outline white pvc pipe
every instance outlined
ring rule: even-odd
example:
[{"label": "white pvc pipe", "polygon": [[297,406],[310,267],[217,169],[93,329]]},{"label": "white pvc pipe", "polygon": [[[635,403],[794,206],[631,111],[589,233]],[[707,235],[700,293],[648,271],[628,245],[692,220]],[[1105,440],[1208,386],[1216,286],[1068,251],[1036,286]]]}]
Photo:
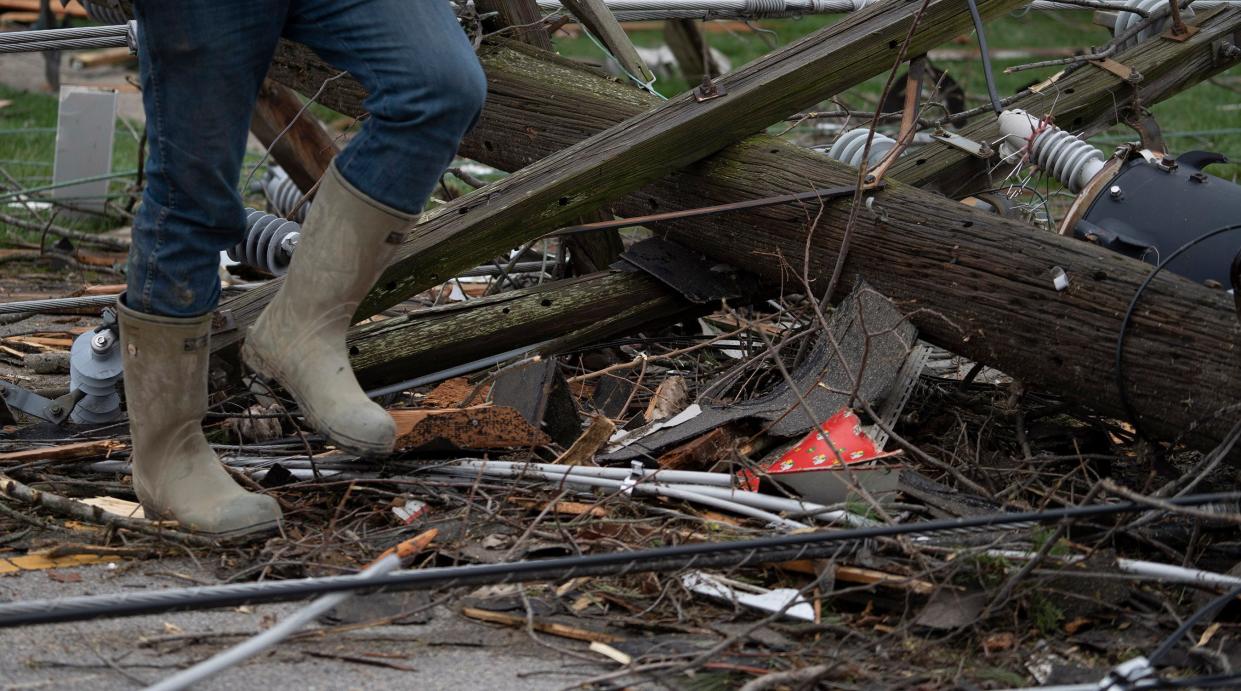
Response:
[{"label": "white pvc pipe", "polygon": [[1212,572],[1155,562],[1144,561],[1119,558],[1117,562],[1118,568],[1124,572],[1142,576],[1163,582],[1192,584],[1210,586],[1234,586],[1241,585],[1241,578]]},{"label": "white pvc pipe", "polygon": [[[693,485],[672,485],[650,482],[644,478],[632,485],[632,492],[680,499],[725,510],[734,513],[760,519],[785,528],[796,530],[811,527],[805,523],[789,520],[770,512],[732,500],[704,494],[700,490],[710,488]],[[542,470],[536,467],[528,467],[522,470],[490,467],[490,463],[479,462],[475,470],[462,466],[448,466],[436,468],[436,472],[459,476],[480,473],[491,477],[535,478],[550,482],[620,490],[626,487],[626,479],[616,479],[576,472],[572,474]],[[591,470],[624,470],[618,469],[595,468]],[[562,470],[567,467],[551,466]]]},{"label": "white pvc pipe", "polygon": [[713,487],[696,487],[694,491],[709,496],[713,496],[772,511],[783,512],[805,513],[810,517],[827,523],[840,523],[853,527],[865,527],[877,525],[876,521],[842,510],[834,510],[822,505],[792,498],[736,489],[725,489]]},{"label": "white pvc pipe", "polygon": [[[1117,558],[1117,566],[1120,571],[1160,582],[1208,586],[1234,586],[1241,585],[1241,578],[1213,572],[1156,562]],[[1017,550],[989,549],[984,552],[988,555],[1007,559],[1028,560],[1035,557],[1035,552]],[[1083,561],[1085,557],[1073,556],[1068,558],[1056,557],[1056,561],[1068,563],[1077,563]]]},{"label": "white pvc pipe", "polygon": [[[629,478],[635,471],[627,468],[615,467],[571,466],[541,463],[529,463],[462,459],[453,466],[443,466],[443,468],[459,467],[479,470],[484,469],[500,472],[516,477],[526,472],[555,474],[560,475],[581,475],[623,480]],[[716,473],[659,469],[642,469],[642,478],[661,482],[716,486],[732,488],[735,479],[729,473]]]}]

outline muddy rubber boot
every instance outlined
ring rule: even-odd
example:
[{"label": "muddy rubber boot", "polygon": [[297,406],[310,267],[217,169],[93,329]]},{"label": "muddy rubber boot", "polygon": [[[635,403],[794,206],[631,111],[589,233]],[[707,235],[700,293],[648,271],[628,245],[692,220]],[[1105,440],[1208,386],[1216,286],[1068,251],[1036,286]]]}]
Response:
[{"label": "muddy rubber boot", "polygon": [[208,444],[201,425],[207,407],[210,315],[191,319],[173,318],[139,313],[125,306],[122,299],[118,305],[121,344],[124,360],[124,383],[132,440],[133,486],[148,518],[159,520],[175,519],[186,529],[224,537],[276,529],[282,512],[274,498],[245,491],[233,481]]},{"label": "muddy rubber boot", "polygon": [[362,456],[382,456],[392,453],[395,437],[395,424],[389,413],[366,397],[356,380],[348,359],[345,336],[356,308],[394,256],[406,232],[414,225],[417,216],[399,212],[371,199],[346,182],[333,164],[324,176],[295,251],[284,284],[248,334],[242,352],[244,361],[261,376],[276,379],[294,397],[307,421],[339,447]]}]

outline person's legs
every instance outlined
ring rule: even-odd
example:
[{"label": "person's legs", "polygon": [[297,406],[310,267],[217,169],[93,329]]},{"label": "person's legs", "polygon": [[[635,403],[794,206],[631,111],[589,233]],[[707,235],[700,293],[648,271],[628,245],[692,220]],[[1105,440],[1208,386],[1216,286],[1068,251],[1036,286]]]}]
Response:
[{"label": "person's legs", "polygon": [[207,370],[210,315],[219,299],[219,252],[237,243],[244,229],[244,214],[237,186],[253,106],[283,26],[288,0],[189,0],[182,2],[139,0],[134,5],[139,24],[141,73],[148,134],[147,187],[134,223],[127,290],[119,310],[125,366],[124,382],[133,444],[133,485],[149,517],[174,518],[190,529],[219,534],[273,528],[281,513],[275,499],[241,490],[222,467],[203,435],[201,423],[207,404]]},{"label": "person's legs", "polygon": [[369,198],[409,215],[419,213],[437,182],[454,157],[462,137],[476,121],[486,93],[485,77],[468,38],[460,28],[449,0],[293,0],[285,36],[308,45],[325,60],[355,77],[369,92],[364,105],[369,115],[360,132],[337,158],[336,165],[343,178]]},{"label": "person's legs", "polygon": [[365,396],[353,375],[345,348],[345,333],[358,304],[389,263],[440,176],[454,156],[461,137],[478,117],[486,87],[482,71],[446,0],[294,0],[286,35],[307,44],[332,64],[353,74],[370,92],[365,105],[371,115],[322,180],[282,288],[250,332],[242,353],[247,363],[262,375],[274,377],[290,392],[311,424],[342,448],[363,455],[382,455],[392,451],[396,428],[389,414]]},{"label": "person's legs", "polygon": [[140,65],[148,135],[147,182],[142,204],[135,217],[128,280],[128,306],[139,311],[173,317],[195,317],[213,310],[219,298],[219,252],[235,245],[243,235],[245,211],[237,188],[253,107],[279,38],[289,0],[189,0],[184,2],[138,1],[134,6],[140,27]]}]

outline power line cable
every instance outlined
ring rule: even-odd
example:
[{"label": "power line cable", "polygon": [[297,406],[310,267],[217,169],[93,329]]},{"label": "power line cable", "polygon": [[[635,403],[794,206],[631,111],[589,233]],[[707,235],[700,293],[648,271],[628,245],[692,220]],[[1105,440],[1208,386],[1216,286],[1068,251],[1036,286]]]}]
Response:
[{"label": "power line cable", "polygon": [[[1075,519],[1161,510],[1131,501],[1122,502],[1062,508],[1042,511],[997,514],[844,530],[793,534],[743,541],[697,543],[649,550],[623,551],[540,560],[437,568],[398,572],[377,578],[355,575],[76,597],[0,604],[0,627],[71,621],[294,600],[335,592],[386,589],[411,590],[515,582],[550,581],[559,582],[582,576],[614,576],[632,573],[672,571],[691,568],[733,567],[829,556],[844,546],[874,539],[919,534],[970,534],[1003,526],[1009,528]],[[1174,506],[1194,506],[1238,501],[1241,491],[1177,497],[1166,501]]]}]

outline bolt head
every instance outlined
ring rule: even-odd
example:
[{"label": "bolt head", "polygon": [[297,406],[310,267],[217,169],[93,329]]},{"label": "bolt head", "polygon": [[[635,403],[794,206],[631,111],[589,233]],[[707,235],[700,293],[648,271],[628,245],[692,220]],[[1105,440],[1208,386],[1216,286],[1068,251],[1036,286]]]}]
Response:
[{"label": "bolt head", "polygon": [[1120,200],[1123,196],[1123,191],[1121,187],[1117,185],[1114,185],[1109,188],[1109,195],[1114,199]]}]

